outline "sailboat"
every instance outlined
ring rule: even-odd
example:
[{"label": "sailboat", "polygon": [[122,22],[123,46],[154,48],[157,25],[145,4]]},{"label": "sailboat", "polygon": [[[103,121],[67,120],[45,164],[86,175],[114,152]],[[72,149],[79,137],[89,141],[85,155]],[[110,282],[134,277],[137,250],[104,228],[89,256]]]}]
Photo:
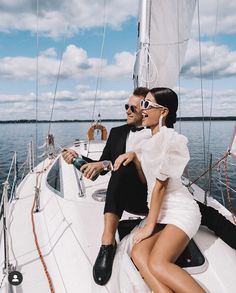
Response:
[{"label": "sailboat", "polygon": [[[0,284],[1,292],[7,293],[12,292],[34,293],[43,292],[66,292],[70,293],[79,292],[109,292],[114,293],[109,282],[106,286],[99,286],[94,283],[92,273],[92,268],[98,252],[103,228],[103,210],[107,186],[110,176],[109,172],[105,176],[100,176],[94,181],[88,180],[74,167],[65,163],[60,152],[53,152],[53,139],[48,139],[47,144],[48,150],[48,157],[35,167],[34,163],[32,146],[29,150],[30,171],[20,183],[15,191],[9,196],[8,181],[5,182],[1,206],[2,211],[0,234]],[[139,41],[134,72],[134,80],[135,86],[144,85],[148,87],[159,85],[173,87],[178,76],[183,63],[191,28],[191,24],[196,4],[194,0],[166,0],[160,1],[140,0],[139,18],[138,27]],[[236,251],[230,247],[205,227],[201,227],[177,263],[186,269],[208,292],[217,293],[225,292],[230,293],[235,292]],[[91,139],[91,134],[96,126],[89,130],[89,139],[77,141],[68,146],[80,154],[98,161],[106,142],[105,135],[98,141]],[[231,212],[212,197],[206,198],[206,193],[195,184],[191,184],[187,178],[183,178],[183,183],[188,186],[194,198],[211,205],[226,217],[231,219]],[[139,220],[138,216],[125,212],[121,220]],[[236,153],[236,139],[234,135],[230,149],[230,153]],[[121,234],[117,233],[117,243],[121,239]]]}]

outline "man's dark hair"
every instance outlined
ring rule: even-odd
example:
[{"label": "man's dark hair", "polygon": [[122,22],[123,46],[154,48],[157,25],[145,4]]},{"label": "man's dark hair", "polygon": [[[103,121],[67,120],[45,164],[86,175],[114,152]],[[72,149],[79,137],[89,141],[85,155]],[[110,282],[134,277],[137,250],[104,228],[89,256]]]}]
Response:
[{"label": "man's dark hair", "polygon": [[137,96],[141,96],[146,97],[146,96],[149,91],[149,89],[145,87],[138,87],[134,89],[133,94],[133,95]]}]

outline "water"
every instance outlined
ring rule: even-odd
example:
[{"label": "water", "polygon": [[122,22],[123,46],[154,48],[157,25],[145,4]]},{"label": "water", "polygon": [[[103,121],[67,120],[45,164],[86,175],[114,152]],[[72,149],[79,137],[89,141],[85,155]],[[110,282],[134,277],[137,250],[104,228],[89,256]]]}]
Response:
[{"label": "water", "polygon": [[[31,140],[35,140],[35,124],[0,124],[0,185],[6,178],[14,151],[16,151],[18,156],[19,166],[21,166],[26,159],[27,149],[27,145]],[[204,170],[204,155],[202,122],[198,121],[186,121],[181,123],[181,132],[188,137],[191,159],[188,166],[190,178],[193,180],[199,176]],[[213,162],[217,161],[226,152],[232,137],[235,122],[231,121],[213,121],[211,128],[211,137],[209,149],[213,156]],[[78,138],[81,139],[86,138],[86,133],[90,123],[76,123],[53,123],[51,129],[54,135],[56,147],[64,146],[71,143],[74,139]],[[222,202],[222,194],[220,185],[218,183],[219,173],[215,170],[212,175],[212,193],[216,198]],[[229,173],[229,183],[231,188],[236,189],[236,160],[230,158],[229,162],[235,165],[228,165]],[[48,123],[38,123],[38,144],[39,146],[43,144],[48,131]],[[206,154],[208,149],[208,136],[209,122],[205,122],[205,137],[206,139],[205,146]],[[115,126],[121,125],[123,122],[108,122],[104,124],[108,131]],[[205,189],[206,181],[201,179],[198,184]],[[232,193],[234,209],[236,207],[236,194]],[[38,156],[43,152],[38,149]],[[224,197],[226,194],[224,186],[223,189]],[[179,130],[179,125],[177,124],[175,129]],[[224,182],[224,174],[221,175]],[[0,193],[1,194],[2,187]]]}]

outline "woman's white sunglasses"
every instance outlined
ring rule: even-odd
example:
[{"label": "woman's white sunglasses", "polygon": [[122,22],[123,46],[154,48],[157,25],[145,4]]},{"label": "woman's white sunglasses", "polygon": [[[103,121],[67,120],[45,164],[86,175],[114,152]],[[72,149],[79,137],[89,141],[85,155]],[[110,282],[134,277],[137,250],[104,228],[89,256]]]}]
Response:
[{"label": "woman's white sunglasses", "polygon": [[165,107],[159,104],[152,102],[148,100],[142,100],[140,101],[140,105],[143,109],[158,108],[165,108]]}]

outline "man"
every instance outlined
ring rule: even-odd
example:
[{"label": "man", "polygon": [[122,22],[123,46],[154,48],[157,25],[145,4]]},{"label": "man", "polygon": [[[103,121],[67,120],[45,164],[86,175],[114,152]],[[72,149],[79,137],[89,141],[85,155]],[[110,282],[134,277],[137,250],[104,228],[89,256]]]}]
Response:
[{"label": "man", "polygon": [[[135,165],[131,162],[128,166],[123,166],[118,170],[112,173],[108,186],[104,211],[104,229],[101,242],[102,244],[93,269],[93,274],[95,282],[100,285],[105,285],[111,276],[112,266],[116,248],[115,239],[115,235],[119,221],[124,210],[139,215],[145,215],[148,213],[146,184],[142,183],[139,178]],[[151,136],[150,130],[141,128],[142,121],[142,117],[140,105],[140,100],[144,98],[148,92],[147,88],[141,87],[135,89],[127,104],[125,106],[127,117],[127,124],[118,127],[112,128],[101,157],[98,162],[93,162],[83,165],[80,169],[85,177],[91,179],[97,173],[109,168],[120,155],[128,151],[140,151],[141,142],[143,137],[147,136]],[[63,157],[67,163],[71,163],[73,159],[78,156],[74,151],[69,150],[63,153]]]},{"label": "man", "polygon": [[[115,235],[118,224],[124,210],[135,214],[144,215],[148,213],[148,209],[146,200],[147,196],[146,185],[140,181],[137,171],[133,163],[131,163],[126,166],[122,166],[116,171],[112,173],[108,186],[104,212],[104,229],[102,237],[102,244],[93,269],[93,274],[95,282],[100,285],[105,285],[108,281],[111,275],[112,270],[112,266],[116,248],[115,239]],[[112,165],[119,156],[128,151],[135,151],[139,153],[142,139],[151,135],[150,130],[141,128],[142,118],[140,104],[140,100],[146,96],[148,89],[144,88],[135,89],[126,106],[127,124],[119,127],[112,128],[101,157],[99,161],[86,164],[80,168],[86,178],[91,178],[97,173],[109,168],[111,161]],[[202,216],[201,224],[206,226],[213,231],[219,237],[234,249],[236,249],[236,226],[229,221],[216,210],[201,203],[197,202],[199,206]],[[71,163],[74,158],[78,156],[74,151],[69,150],[63,153],[63,157],[67,163]]]}]

